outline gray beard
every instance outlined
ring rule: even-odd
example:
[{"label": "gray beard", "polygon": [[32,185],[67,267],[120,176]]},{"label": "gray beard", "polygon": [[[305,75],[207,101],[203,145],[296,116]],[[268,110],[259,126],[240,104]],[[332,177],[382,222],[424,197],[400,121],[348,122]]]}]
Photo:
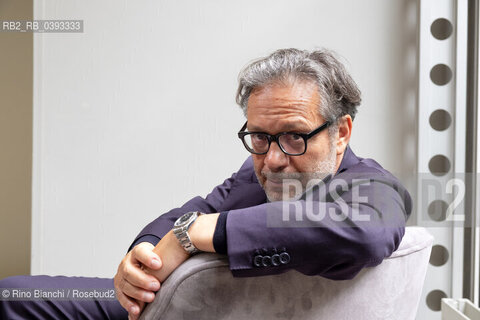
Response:
[{"label": "gray beard", "polygon": [[[276,180],[282,180],[283,190],[282,192],[274,192],[267,190],[263,184],[261,185],[265,191],[267,198],[269,202],[278,201],[289,201],[298,199],[308,189],[317,184],[328,176],[335,174],[336,160],[336,149],[332,144],[330,147],[330,151],[326,159],[315,164],[311,172],[285,173],[280,172],[278,173],[261,173],[262,177],[274,178]],[[257,175],[258,182],[264,179],[262,179]]]}]

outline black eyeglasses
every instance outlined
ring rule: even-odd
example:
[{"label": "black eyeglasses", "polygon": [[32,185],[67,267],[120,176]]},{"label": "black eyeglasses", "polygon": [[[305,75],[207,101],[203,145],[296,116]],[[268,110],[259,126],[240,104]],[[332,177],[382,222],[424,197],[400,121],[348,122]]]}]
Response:
[{"label": "black eyeglasses", "polygon": [[288,155],[295,156],[301,155],[305,153],[307,149],[307,140],[319,133],[331,125],[331,121],[326,121],[320,126],[309,133],[304,133],[284,132],[272,135],[262,132],[251,132],[243,131],[246,129],[248,120],[243,126],[238,133],[238,136],[242,141],[246,149],[251,153],[261,155],[266,154],[269,150],[272,141],[276,142],[284,153]]}]

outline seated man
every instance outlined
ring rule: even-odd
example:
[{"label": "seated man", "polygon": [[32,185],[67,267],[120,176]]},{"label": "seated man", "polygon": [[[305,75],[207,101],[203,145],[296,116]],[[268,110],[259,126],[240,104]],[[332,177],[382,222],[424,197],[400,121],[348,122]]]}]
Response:
[{"label": "seated man", "polygon": [[277,50],[269,56],[251,63],[240,73],[237,100],[248,120],[238,134],[245,148],[252,154],[238,171],[211,192],[206,198],[196,197],[180,207],[162,215],[144,228],[130,246],[129,251],[120,264],[112,285],[112,279],[67,278],[63,277],[11,277],[0,282],[2,288],[27,287],[65,288],[86,287],[114,287],[119,301],[16,301],[0,300],[0,316],[9,319],[32,318],[127,318],[137,319],[145,304],[152,301],[162,282],[183,262],[197,251],[214,252],[228,255],[230,268],[234,276],[255,276],[281,273],[293,269],[308,275],[318,275],[332,279],[351,279],[363,268],[378,265],[397,248],[404,234],[405,223],[411,211],[411,200],[409,194],[397,179],[373,160],[358,158],[349,147],[352,125],[360,100],[360,93],[355,83],[342,65],[330,52],[322,50],[309,52],[293,49]]}]

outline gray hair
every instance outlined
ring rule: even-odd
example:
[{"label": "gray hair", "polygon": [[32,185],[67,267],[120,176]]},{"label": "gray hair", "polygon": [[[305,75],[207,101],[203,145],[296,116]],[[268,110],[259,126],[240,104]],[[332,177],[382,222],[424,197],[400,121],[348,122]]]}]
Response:
[{"label": "gray hair", "polygon": [[239,75],[239,84],[236,96],[236,101],[246,115],[247,111],[248,100],[253,90],[276,82],[286,82],[300,80],[312,81],[317,84],[321,100],[319,112],[324,119],[334,122],[341,116],[348,114],[354,119],[357,112],[357,106],[361,103],[360,91],[342,63],[336,58],[333,52],[324,49],[311,51],[292,49],[279,49],[266,57],[254,61],[243,68]]}]

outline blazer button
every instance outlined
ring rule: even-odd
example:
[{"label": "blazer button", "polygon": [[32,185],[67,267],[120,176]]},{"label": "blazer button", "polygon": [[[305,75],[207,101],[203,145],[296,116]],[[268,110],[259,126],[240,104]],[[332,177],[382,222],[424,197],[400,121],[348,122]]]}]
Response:
[{"label": "blazer button", "polygon": [[254,259],[253,263],[255,267],[261,267],[263,266],[262,262],[262,258],[264,258],[260,255],[256,255],[254,258]]},{"label": "blazer button", "polygon": [[286,252],[284,252],[280,254],[280,262],[283,264],[287,264],[289,263],[291,259],[289,254]]},{"label": "blazer button", "polygon": [[267,255],[265,256],[263,256],[262,263],[263,266],[266,267],[270,266],[272,264],[271,259],[271,257]]},{"label": "blazer button", "polygon": [[281,263],[280,259],[280,255],[278,254],[274,254],[273,256],[272,254],[271,261],[273,266],[279,266]]}]

